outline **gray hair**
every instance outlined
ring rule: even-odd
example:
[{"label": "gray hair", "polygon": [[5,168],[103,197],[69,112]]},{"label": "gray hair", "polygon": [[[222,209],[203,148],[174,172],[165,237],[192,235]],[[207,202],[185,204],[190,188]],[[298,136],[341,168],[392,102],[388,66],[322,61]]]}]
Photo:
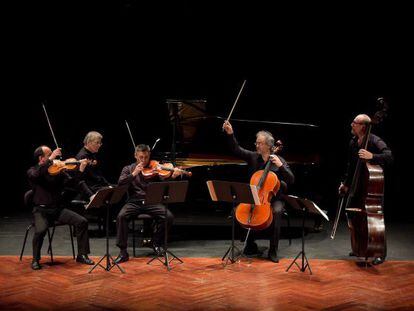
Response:
[{"label": "gray hair", "polygon": [[275,140],[273,136],[270,132],[262,130],[262,131],[257,132],[256,137],[257,138],[259,136],[264,136],[265,138],[266,145],[270,146],[268,147],[273,147],[274,145]]},{"label": "gray hair", "polygon": [[91,131],[86,134],[86,135],[83,142],[84,144],[85,145],[86,145],[91,142],[97,141],[101,141],[103,137],[99,132],[95,131]]},{"label": "gray hair", "polygon": [[149,145],[144,144],[141,144],[137,145],[135,149],[135,153],[138,152],[150,152],[151,150],[149,146]]}]

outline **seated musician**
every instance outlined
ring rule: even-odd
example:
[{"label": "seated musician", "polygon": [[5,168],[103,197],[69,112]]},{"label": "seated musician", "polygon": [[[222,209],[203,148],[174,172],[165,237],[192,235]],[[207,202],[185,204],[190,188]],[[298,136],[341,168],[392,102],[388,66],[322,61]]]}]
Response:
[{"label": "seated musician", "polygon": [[78,253],[76,261],[85,264],[91,265],[95,263],[87,257],[90,252],[88,233],[88,223],[86,219],[74,212],[63,207],[64,200],[62,194],[64,187],[70,184],[76,187],[79,182],[87,164],[87,160],[81,160],[77,173],[72,177],[64,172],[59,173],[58,175],[52,176],[49,174],[48,169],[53,163],[57,156],[61,156],[61,151],[59,147],[52,152],[50,148],[46,146],[40,146],[35,150],[34,155],[37,164],[29,169],[27,173],[29,181],[33,190],[33,197],[32,201],[35,229],[35,233],[33,237],[33,258],[31,266],[34,271],[42,268],[39,262],[41,253],[41,249],[45,235],[49,226],[53,225],[55,221],[65,224],[69,224],[75,226],[78,249]]},{"label": "seated musician", "polygon": [[[285,204],[280,197],[280,191],[286,191],[288,185],[294,184],[294,176],[287,163],[281,156],[275,155],[271,155],[271,151],[274,145],[274,139],[271,133],[265,131],[261,131],[256,134],[256,151],[251,151],[240,147],[234,135],[234,131],[229,121],[224,121],[223,128],[227,134],[228,143],[233,153],[247,162],[249,167],[250,176],[256,171],[264,169],[269,159],[272,163],[269,169],[274,172],[280,180],[282,185],[278,194],[273,199],[271,203],[273,211],[273,221],[269,228],[270,232],[268,258],[272,261],[277,263],[278,261],[277,252],[280,235],[281,219]],[[244,251],[246,255],[251,255],[259,253],[257,244],[254,241],[254,237],[250,234]]]},{"label": "seated musician", "polygon": [[89,165],[85,168],[84,177],[84,184],[82,187],[81,192],[87,194],[87,195],[82,198],[90,202],[96,192],[102,188],[110,186],[110,184],[105,178],[102,173],[100,163],[97,157],[99,150],[102,145],[102,140],[103,136],[98,132],[94,131],[89,131],[86,135],[83,141],[84,145],[75,157],[79,160],[84,159],[89,159]]},{"label": "seated musician", "polygon": [[[386,169],[393,161],[392,152],[381,138],[371,133],[368,140],[367,150],[361,148],[366,132],[368,124],[371,123],[371,118],[365,114],[358,114],[351,123],[351,132],[353,136],[349,144],[349,158],[344,182],[341,183],[339,189],[339,193],[343,194],[347,193],[352,183],[353,176],[358,158],[363,159],[374,165],[379,165]],[[372,263],[375,265],[383,263],[386,256],[386,246],[385,248],[384,256],[375,258]],[[351,251],[350,256],[354,255]]]},{"label": "seated musician", "polygon": [[[118,185],[129,185],[127,202],[122,208],[117,217],[117,245],[120,249],[120,253],[115,260],[116,263],[121,263],[129,260],[129,255],[127,251],[128,229],[128,223],[131,217],[141,214],[147,214],[153,216],[156,222],[156,228],[153,239],[153,248],[156,254],[163,254],[165,222],[166,220],[168,231],[173,224],[173,214],[167,209],[167,219],[165,219],[165,206],[160,204],[156,205],[143,205],[142,202],[145,197],[148,183],[162,180],[161,177],[155,174],[149,178],[142,175],[143,169],[149,165],[151,153],[148,145],[141,144],[136,147],[134,156],[137,162],[124,167],[119,178]],[[181,172],[176,167],[171,175],[172,180],[181,175]]]}]

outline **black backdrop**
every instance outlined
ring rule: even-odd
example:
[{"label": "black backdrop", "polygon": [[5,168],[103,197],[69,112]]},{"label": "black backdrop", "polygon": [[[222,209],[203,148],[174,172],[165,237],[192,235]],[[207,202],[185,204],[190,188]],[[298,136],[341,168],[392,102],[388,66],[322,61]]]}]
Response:
[{"label": "black backdrop", "polygon": [[403,159],[403,139],[407,137],[411,124],[403,121],[407,115],[406,108],[411,102],[412,74],[412,50],[410,46],[410,22],[405,9],[382,6],[347,6],[327,7],[303,6],[270,6],[233,3],[217,5],[209,2],[194,4],[183,1],[166,4],[155,2],[151,4],[128,0],[111,4],[89,3],[12,4],[6,8],[7,22],[5,41],[5,95],[3,99],[3,154],[7,179],[3,211],[22,209],[21,197],[26,188],[25,171],[31,165],[32,151],[40,144],[54,145],[40,104],[45,101],[59,142],[68,156],[76,153],[86,132],[93,129],[104,133],[104,144],[101,150],[107,177],[115,182],[123,165],[132,161],[131,145],[123,121],[128,119],[138,142],[152,143],[155,137],[162,137],[160,149],[170,148],[170,132],[165,98],[206,98],[210,111],[222,117],[227,114],[243,80],[248,82],[233,117],[263,120],[312,123],[321,126],[321,173],[323,177],[323,193],[332,209],[336,188],[345,167],[347,143],[350,137],[350,122],[357,113],[374,113],[376,97],[384,96],[390,104],[389,117],[376,132],[385,139],[394,152],[395,165],[388,179],[388,214],[397,217],[412,217],[414,213],[406,207],[402,178],[407,158]]}]

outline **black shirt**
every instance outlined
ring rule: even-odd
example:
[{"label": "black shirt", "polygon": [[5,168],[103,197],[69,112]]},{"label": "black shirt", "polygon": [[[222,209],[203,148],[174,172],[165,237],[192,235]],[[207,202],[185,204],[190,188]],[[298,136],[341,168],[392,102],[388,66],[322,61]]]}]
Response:
[{"label": "black shirt", "polygon": [[128,165],[123,168],[120,176],[118,181],[118,185],[125,185],[129,184],[128,193],[128,202],[135,202],[142,201],[145,197],[147,188],[149,183],[154,182],[161,181],[158,175],[151,178],[146,178],[140,173],[134,177],[132,173],[137,165],[136,161],[135,163]]},{"label": "black shirt", "polygon": [[[385,168],[392,164],[393,160],[393,156],[391,151],[383,140],[379,137],[373,134],[370,134],[367,147],[367,151],[373,153],[373,158],[368,163],[375,165],[379,165],[383,168]],[[358,144],[358,139],[355,135],[351,140],[349,144],[349,150],[347,170],[345,176],[345,185],[349,187],[351,185],[354,171],[359,157],[357,152],[362,148]]]},{"label": "black shirt", "polygon": [[76,186],[81,177],[81,173],[77,171],[72,174],[74,176],[70,176],[66,172],[62,172],[57,175],[53,176],[48,173],[48,168],[53,162],[49,160],[40,166],[39,164],[32,167],[27,171],[29,182],[34,192],[33,197],[33,204],[36,206],[43,205],[49,208],[57,208],[62,204],[63,198],[63,191],[66,186]]},{"label": "black shirt", "polygon": [[[266,165],[261,155],[256,152],[245,149],[239,146],[238,142],[233,134],[227,135],[228,143],[231,149],[234,154],[247,162],[249,167],[249,175],[251,176],[256,171],[264,169]],[[276,174],[280,181],[283,181],[288,186],[294,183],[294,175],[285,159],[278,155],[279,158],[283,164],[279,169],[273,162],[270,166],[270,170]]]},{"label": "black shirt", "polygon": [[104,177],[100,168],[100,162],[97,158],[97,153],[93,153],[84,147],[76,154],[76,159],[80,160],[83,159],[95,160],[98,163],[94,165],[87,165],[84,172],[84,180],[89,187],[96,190],[101,187],[109,186],[110,184]]}]

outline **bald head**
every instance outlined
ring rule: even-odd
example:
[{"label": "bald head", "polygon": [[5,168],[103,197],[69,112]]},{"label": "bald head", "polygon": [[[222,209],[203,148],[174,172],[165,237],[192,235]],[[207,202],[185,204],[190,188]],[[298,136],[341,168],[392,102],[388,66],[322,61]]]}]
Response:
[{"label": "bald head", "polygon": [[368,115],[364,114],[360,114],[356,116],[354,120],[357,123],[363,124],[365,125],[369,125],[367,124],[371,123],[371,119]]}]

